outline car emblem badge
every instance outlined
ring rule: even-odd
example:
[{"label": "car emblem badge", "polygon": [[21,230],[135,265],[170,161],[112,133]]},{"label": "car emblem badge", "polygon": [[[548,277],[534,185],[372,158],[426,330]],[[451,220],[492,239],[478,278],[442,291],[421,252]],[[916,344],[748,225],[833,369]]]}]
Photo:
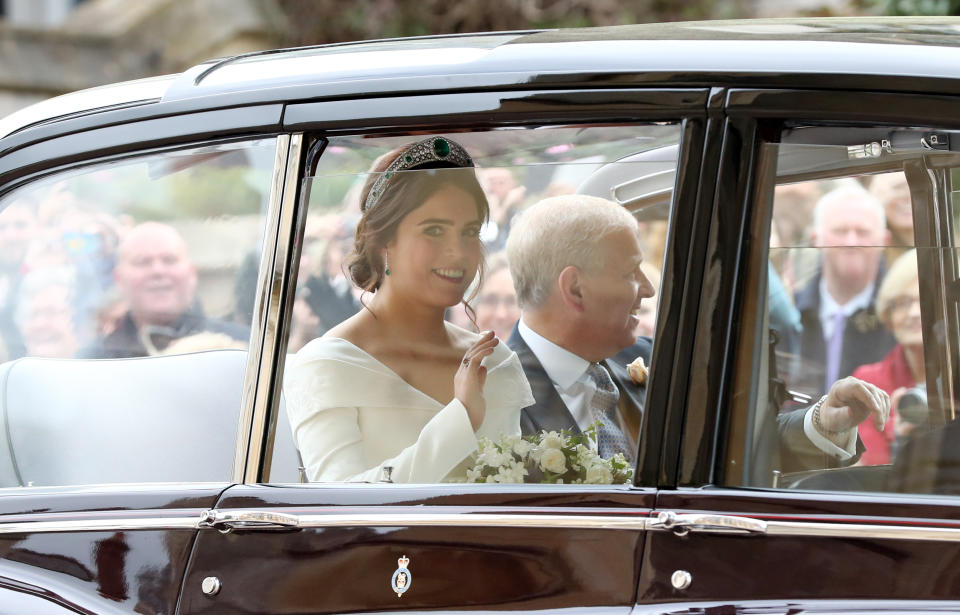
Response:
[{"label": "car emblem badge", "polygon": [[398,568],[393,574],[391,582],[392,590],[396,593],[399,598],[403,593],[407,591],[412,583],[412,576],[407,567],[410,561],[404,554],[398,561]]}]

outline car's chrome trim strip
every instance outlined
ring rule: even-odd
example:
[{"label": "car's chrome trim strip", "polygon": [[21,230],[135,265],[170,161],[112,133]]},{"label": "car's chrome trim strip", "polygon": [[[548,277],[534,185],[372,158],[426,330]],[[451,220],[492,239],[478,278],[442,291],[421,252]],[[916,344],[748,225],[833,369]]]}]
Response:
[{"label": "car's chrome trim strip", "polygon": [[262,434],[262,429],[256,432],[254,412],[260,378],[261,352],[256,352],[255,345],[260,345],[264,354],[270,343],[264,344],[265,331],[269,330],[268,311],[273,283],[272,277],[278,232],[282,211],[281,202],[283,198],[291,141],[290,135],[278,135],[265,226],[254,307],[251,328],[250,345],[246,369],[232,476],[232,481],[238,483],[243,482],[246,472],[246,463],[250,454],[252,434]]},{"label": "car's chrome trim strip", "polygon": [[262,277],[266,278],[261,296],[266,312],[264,321],[263,342],[259,362],[260,370],[257,377],[250,434],[242,474],[236,482],[251,483],[259,482],[260,460],[272,453],[273,434],[268,438],[269,448],[265,449],[264,435],[270,401],[280,332],[279,323],[282,308],[281,303],[288,281],[286,270],[290,257],[290,240],[295,219],[299,179],[299,167],[302,157],[303,133],[289,135],[289,145],[286,154],[278,214],[271,217],[271,222],[275,225],[265,241],[265,253],[261,267]]},{"label": "car's chrome trim strip", "polygon": [[[960,528],[952,528],[915,525],[902,525],[894,521],[889,524],[871,524],[794,521],[779,521],[763,520],[747,515],[722,515],[728,519],[741,519],[745,524],[752,523],[763,524],[763,529],[749,535],[812,537],[828,537],[959,542],[960,542]],[[672,527],[663,523],[663,516],[673,514],[677,517],[691,516],[681,512],[662,512],[647,520],[646,530],[662,532],[672,532],[679,535],[720,533],[729,534],[739,528],[702,525]]]},{"label": "car's chrome trim strip", "polygon": [[125,519],[110,518],[96,519],[25,521],[6,523],[0,522],[0,534],[20,534],[113,531],[197,529],[200,519],[199,514],[194,516],[162,517],[133,517]]},{"label": "car's chrome trim strip", "polygon": [[[531,527],[577,529],[664,530],[655,526],[656,517],[649,518],[637,515],[562,515],[540,514],[453,514],[437,513],[381,514],[301,515],[299,527],[384,526],[443,526],[466,527]],[[867,538],[955,541],[960,542],[960,529],[891,525],[841,524],[794,522],[768,522],[766,534],[784,536]],[[754,519],[745,515],[742,519]]]},{"label": "car's chrome trim strip", "polygon": [[385,527],[429,526],[435,527],[509,527],[630,530],[641,531],[646,529],[647,518],[634,515],[630,516],[616,515],[605,516],[589,515],[512,514],[471,513],[467,514],[443,513],[427,513],[381,514],[359,514],[299,515],[299,524],[300,528],[358,526]]},{"label": "car's chrome trim strip", "polygon": [[[445,513],[441,512],[409,513],[293,514],[286,508],[260,510],[226,509],[221,510],[237,517],[267,512],[280,513],[296,521],[289,529],[340,527],[479,527],[565,529],[585,529],[672,532],[644,513],[604,515],[480,513]],[[6,523],[0,522],[0,534],[60,533],[69,532],[200,529],[213,511],[197,511],[196,515],[186,516],[181,512],[176,515],[164,516],[156,511],[144,511],[144,516],[120,518],[113,516],[107,518],[22,520]],[[823,537],[960,542],[960,529],[920,526],[808,522],[766,521],[766,536]],[[257,526],[243,527],[243,531],[255,531]],[[709,530],[688,529],[691,534]],[[743,535],[745,540],[753,540],[751,536]],[[275,531],[272,526],[262,528]],[[742,519],[755,519],[744,515]]]},{"label": "car's chrome trim strip", "polygon": [[773,536],[803,536],[911,540],[960,542],[960,529],[916,526],[860,524],[842,524],[830,523],[767,521],[766,535]]}]

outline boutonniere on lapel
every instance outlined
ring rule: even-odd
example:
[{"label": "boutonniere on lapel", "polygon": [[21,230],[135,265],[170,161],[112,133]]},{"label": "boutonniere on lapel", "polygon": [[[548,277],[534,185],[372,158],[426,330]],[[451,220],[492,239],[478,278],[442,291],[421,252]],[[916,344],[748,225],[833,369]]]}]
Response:
[{"label": "boutonniere on lapel", "polygon": [[872,309],[867,309],[856,312],[851,318],[853,324],[858,332],[862,334],[873,331],[880,327],[881,324],[877,316]]},{"label": "boutonniere on lapel", "polygon": [[637,357],[635,360],[626,366],[627,370],[632,381],[638,385],[645,385],[648,375],[648,369],[642,357]]}]

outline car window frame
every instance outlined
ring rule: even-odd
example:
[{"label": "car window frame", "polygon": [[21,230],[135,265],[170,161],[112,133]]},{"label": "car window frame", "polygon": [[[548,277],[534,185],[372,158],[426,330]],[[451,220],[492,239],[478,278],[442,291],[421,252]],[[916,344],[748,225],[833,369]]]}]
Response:
[{"label": "car window frame", "polygon": [[[262,133],[251,131],[239,136],[223,136],[216,138],[207,138],[208,127],[204,127],[199,139],[177,138],[175,143],[157,146],[152,138],[150,141],[126,143],[118,153],[115,144],[109,143],[105,146],[96,129],[83,133],[83,139],[76,141],[78,147],[70,156],[78,159],[64,164],[60,158],[47,160],[47,166],[38,169],[32,164],[13,170],[14,178],[0,186],[0,199],[20,188],[56,175],[81,171],[86,168],[121,161],[204,147],[247,142],[266,139],[276,139],[276,147],[267,208],[264,214],[264,234],[256,285],[251,332],[244,376],[240,410],[236,427],[237,443],[234,448],[234,463],[230,476],[223,479],[224,484],[242,482],[242,466],[238,468],[248,443],[255,402],[257,376],[260,372],[264,342],[268,338],[265,306],[270,295],[268,283],[272,278],[263,263],[272,262],[277,242],[276,230],[281,213],[282,185],[286,161],[293,137],[284,133]],[[89,489],[92,485],[33,487],[30,493],[43,493],[46,488],[60,492],[76,487],[78,491]],[[134,122],[124,128],[124,134],[135,135],[147,127],[144,122]],[[190,131],[182,126],[176,127],[176,118],[167,118],[171,129],[176,128],[182,136]],[[155,484],[134,482],[125,484],[137,489]],[[188,122],[187,127],[197,131],[202,127]],[[17,488],[0,489],[5,494]]]},{"label": "car window frame", "polygon": [[[697,200],[708,106],[718,107],[722,97],[718,90],[670,88],[602,91],[582,90],[551,92],[548,97],[542,92],[457,94],[444,97],[448,105],[444,114],[423,117],[420,96],[366,100],[356,106],[337,101],[291,105],[304,111],[288,116],[297,118],[296,128],[304,130],[305,143],[297,160],[288,159],[288,169],[297,168],[296,181],[290,179],[289,186],[297,190],[296,195],[284,195],[284,206],[295,202],[297,210],[279,230],[279,236],[288,238],[287,246],[280,246],[274,269],[289,281],[299,266],[299,252],[295,248],[302,245],[307,212],[300,193],[308,173],[307,152],[314,150],[316,143],[333,136],[372,134],[398,136],[412,133],[450,133],[465,129],[472,130],[522,126],[566,126],[580,124],[676,121],[681,124],[681,135],[674,203],[668,230],[664,269],[673,275],[664,277],[657,320],[657,337],[671,337],[680,329],[689,347],[693,330],[681,322],[688,271],[689,234],[675,230],[689,228],[699,204]],[[273,366],[269,372],[262,372],[256,388],[269,387],[270,397],[257,404],[252,422],[261,438],[251,437],[243,483],[264,484],[269,472],[270,455],[267,448],[277,429],[277,410],[280,402],[283,362],[276,359],[285,355],[296,284],[285,284],[279,296],[280,310],[268,316],[268,330],[277,334],[264,345],[275,349],[271,358],[263,364]],[[640,470],[635,477],[634,487],[656,487],[662,472],[660,465],[662,454],[661,441],[666,415],[679,416],[678,410],[646,414],[641,431]],[[678,345],[655,344],[651,365],[667,365],[656,378],[652,367],[646,406],[671,407],[680,401],[669,380],[678,374],[674,361]],[[498,108],[479,113],[475,109],[479,99],[486,108],[498,101]],[[575,114],[567,104],[571,101],[580,106]],[[304,121],[306,109],[316,121]]]}]

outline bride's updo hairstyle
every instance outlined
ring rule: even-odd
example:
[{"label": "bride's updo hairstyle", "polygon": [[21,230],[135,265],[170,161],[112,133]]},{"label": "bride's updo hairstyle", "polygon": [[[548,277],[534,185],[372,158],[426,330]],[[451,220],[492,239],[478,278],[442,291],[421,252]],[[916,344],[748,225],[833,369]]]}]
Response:
[{"label": "bride's updo hairstyle", "polygon": [[[360,196],[362,215],[356,230],[353,250],[346,260],[351,279],[361,289],[372,292],[378,290],[385,276],[382,249],[395,237],[398,226],[405,217],[443,187],[454,186],[470,194],[475,200],[479,220],[485,223],[489,217],[489,206],[476,175],[472,159],[461,145],[443,137],[430,137],[412,145],[391,151],[375,161]],[[483,263],[482,258],[478,273],[481,279],[474,286],[475,295],[482,283]]]}]

